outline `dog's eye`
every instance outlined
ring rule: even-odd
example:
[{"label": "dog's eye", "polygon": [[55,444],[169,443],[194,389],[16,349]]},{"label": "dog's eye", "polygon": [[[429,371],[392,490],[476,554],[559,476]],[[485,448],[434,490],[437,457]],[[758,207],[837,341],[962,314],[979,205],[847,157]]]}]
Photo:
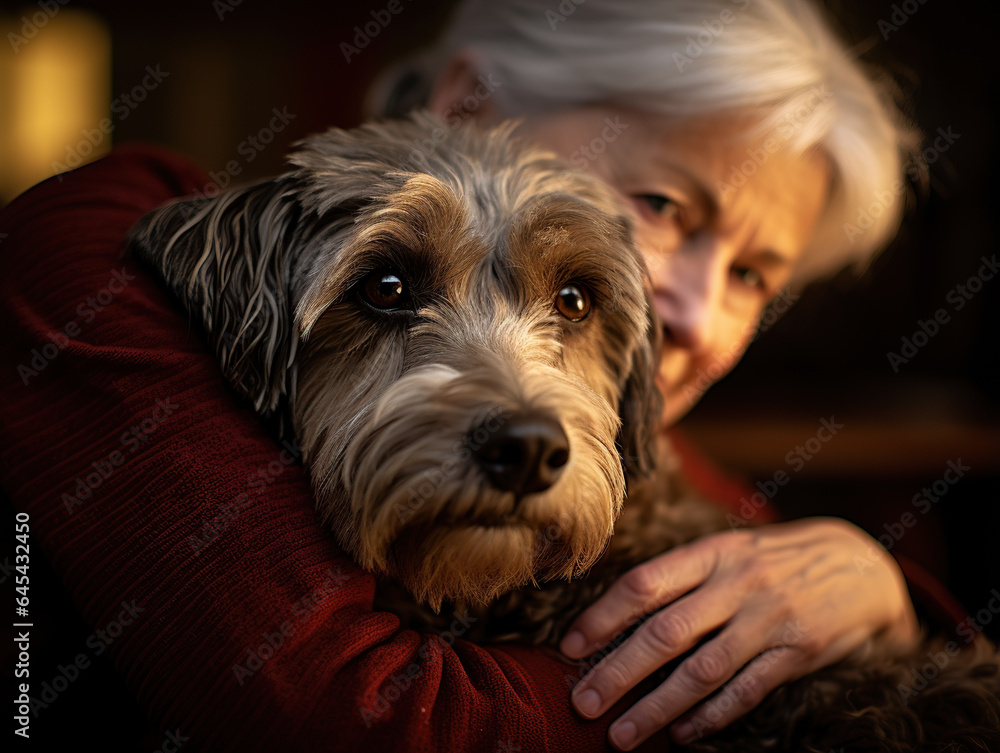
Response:
[{"label": "dog's eye", "polygon": [[362,288],[362,294],[366,302],[378,309],[393,310],[405,307],[408,303],[408,293],[406,284],[401,277],[393,273],[381,271],[372,274],[366,279]]},{"label": "dog's eye", "polygon": [[556,309],[565,317],[571,321],[575,322],[583,320],[589,313],[591,306],[591,299],[586,287],[578,284],[567,284],[560,289],[555,301]]}]

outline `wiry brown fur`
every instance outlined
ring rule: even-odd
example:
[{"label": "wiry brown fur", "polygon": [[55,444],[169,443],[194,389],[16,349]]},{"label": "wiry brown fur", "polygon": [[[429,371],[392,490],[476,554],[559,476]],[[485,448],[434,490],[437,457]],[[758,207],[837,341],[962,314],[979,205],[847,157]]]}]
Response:
[{"label": "wiry brown fur", "polygon": [[[652,476],[659,397],[654,386],[658,329],[648,302],[642,258],[630,241],[627,222],[611,191],[594,179],[571,172],[549,154],[513,141],[507,127],[483,133],[464,128],[436,145],[434,118],[419,114],[408,120],[313,136],[291,158],[292,171],[276,179],[204,199],[180,200],[146,216],[133,232],[132,251],[154,268],[202,325],[228,379],[264,418],[289,418],[312,479],[319,512],[347,552],[383,578],[377,600],[417,628],[442,629],[441,605],[470,607],[479,618],[467,638],[556,644],[570,621],[626,570],[648,557],[725,526],[720,516],[685,492],[669,470]],[[700,751],[1000,751],[997,656],[984,640],[951,660],[926,687],[906,697],[898,691],[926,661],[932,643],[902,657],[876,641],[849,659],[777,689],[738,724],[689,748]],[[569,462],[552,488],[518,497],[491,484],[471,458],[475,443],[518,413],[557,420],[569,440]],[[363,305],[357,291],[369,272],[397,272],[412,289],[412,311],[386,313]],[[594,310],[581,322],[560,317],[553,303],[561,285],[582,282],[593,294]],[[630,500],[622,512],[627,478]]]}]

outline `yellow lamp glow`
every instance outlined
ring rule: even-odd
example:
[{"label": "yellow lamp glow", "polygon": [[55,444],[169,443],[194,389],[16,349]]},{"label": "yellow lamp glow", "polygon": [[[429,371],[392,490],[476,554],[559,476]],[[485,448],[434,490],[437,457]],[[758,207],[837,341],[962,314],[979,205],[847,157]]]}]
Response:
[{"label": "yellow lamp glow", "polygon": [[0,16],[0,203],[5,203],[34,184],[66,169],[77,167],[106,153],[111,145],[111,130],[108,125],[111,81],[111,43],[108,28],[94,15],[57,6],[48,12],[36,6],[26,6],[18,16]]}]

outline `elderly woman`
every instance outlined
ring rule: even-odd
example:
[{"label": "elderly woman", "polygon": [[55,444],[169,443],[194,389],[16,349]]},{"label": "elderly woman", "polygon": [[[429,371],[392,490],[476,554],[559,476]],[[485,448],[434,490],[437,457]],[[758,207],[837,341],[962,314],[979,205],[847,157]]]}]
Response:
[{"label": "elderly woman", "polygon": [[[561,645],[568,657],[581,658],[608,644],[631,616],[664,607],[573,689],[572,703],[589,722],[573,716],[566,698],[566,666],[538,649],[469,645],[460,614],[447,636],[402,631],[395,616],[372,611],[373,580],[339,551],[313,517],[309,490],[289,448],[278,449],[218,377],[216,364],[156,285],[132,267],[120,268],[120,240],[140,215],[168,199],[205,188],[205,174],[174,155],[135,147],[32,190],[0,214],[3,241],[0,307],[16,337],[2,343],[2,484],[87,622],[112,656],[143,711],[158,727],[212,750],[603,750],[606,738],[627,750],[669,725],[676,740],[728,724],[781,683],[837,660],[878,632],[907,643],[916,634],[916,619],[899,566],[858,528],[832,519],[804,520],[713,536],[638,566],[579,618]],[[789,285],[800,285],[848,264],[864,264],[895,230],[901,207],[903,158],[915,140],[887,99],[848,55],[812,5],[801,0],[575,0],[562,3],[478,0],[463,5],[443,42],[419,72],[385,88],[392,110],[424,102],[452,128],[520,116],[521,131],[609,182],[632,207],[666,341],[659,379],[666,396],[664,428],[678,420],[700,395],[702,375],[722,376],[740,358],[768,301]],[[707,637],[665,682],[640,699],[636,684]],[[716,709],[706,696],[739,678],[749,679],[735,706]],[[97,291],[110,299],[101,315],[80,326],[74,308]],[[863,228],[848,224],[887,191],[894,199]],[[119,437],[140,426],[135,454],[123,455]],[[52,702],[43,700],[30,714],[43,721]]]},{"label": "elderly woman", "polygon": [[[849,56],[812,3],[801,0],[590,0],[566,3],[469,1],[462,4],[440,47],[388,85],[388,109],[421,100],[456,128],[467,120],[491,123],[518,116],[522,134],[596,174],[616,189],[633,210],[637,239],[650,268],[655,305],[666,339],[658,380],[666,398],[663,427],[676,423],[704,391],[704,376],[723,377],[742,356],[769,301],[790,285],[800,286],[851,264],[864,265],[895,231],[902,208],[902,166],[916,141],[890,99]],[[694,725],[720,727],[749,710],[776,685],[838,660],[878,631],[904,642],[915,637],[916,619],[899,566],[884,553],[871,568],[858,569],[855,558],[880,549],[865,532],[838,519],[809,519],[713,536],[639,566],[579,619],[561,645],[567,655],[580,658],[602,648],[636,613],[664,607],[574,689],[573,704],[584,717],[599,717],[632,686],[718,629],[722,629],[610,728],[611,741],[627,750],[675,718],[674,739],[685,741],[694,735]],[[724,709],[701,700],[741,674],[753,687]],[[766,654],[786,643],[790,621],[805,634],[776,660]],[[860,207],[879,206],[868,228],[856,227]],[[887,209],[875,197],[892,196]]]}]

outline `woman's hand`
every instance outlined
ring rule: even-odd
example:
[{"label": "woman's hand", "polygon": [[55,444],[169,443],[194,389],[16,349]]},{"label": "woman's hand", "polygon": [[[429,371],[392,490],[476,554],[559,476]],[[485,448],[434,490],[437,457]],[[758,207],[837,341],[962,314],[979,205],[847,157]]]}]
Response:
[{"label": "woman's hand", "polygon": [[[752,709],[774,688],[843,658],[873,635],[884,631],[887,639],[910,645],[917,636],[917,621],[902,574],[894,559],[867,533],[841,519],[816,518],[715,534],[663,554],[628,572],[574,622],[560,646],[570,658],[584,658],[602,649],[625,628],[664,605],[577,684],[572,697],[575,709],[588,719],[600,716],[629,690],[672,659],[688,651],[712,630],[722,630],[681,663],[660,686],[638,702],[611,726],[609,736],[616,748],[629,750],[675,719],[671,732],[676,742],[688,742],[722,728]],[[699,703],[724,684],[725,688],[709,702]]]}]

